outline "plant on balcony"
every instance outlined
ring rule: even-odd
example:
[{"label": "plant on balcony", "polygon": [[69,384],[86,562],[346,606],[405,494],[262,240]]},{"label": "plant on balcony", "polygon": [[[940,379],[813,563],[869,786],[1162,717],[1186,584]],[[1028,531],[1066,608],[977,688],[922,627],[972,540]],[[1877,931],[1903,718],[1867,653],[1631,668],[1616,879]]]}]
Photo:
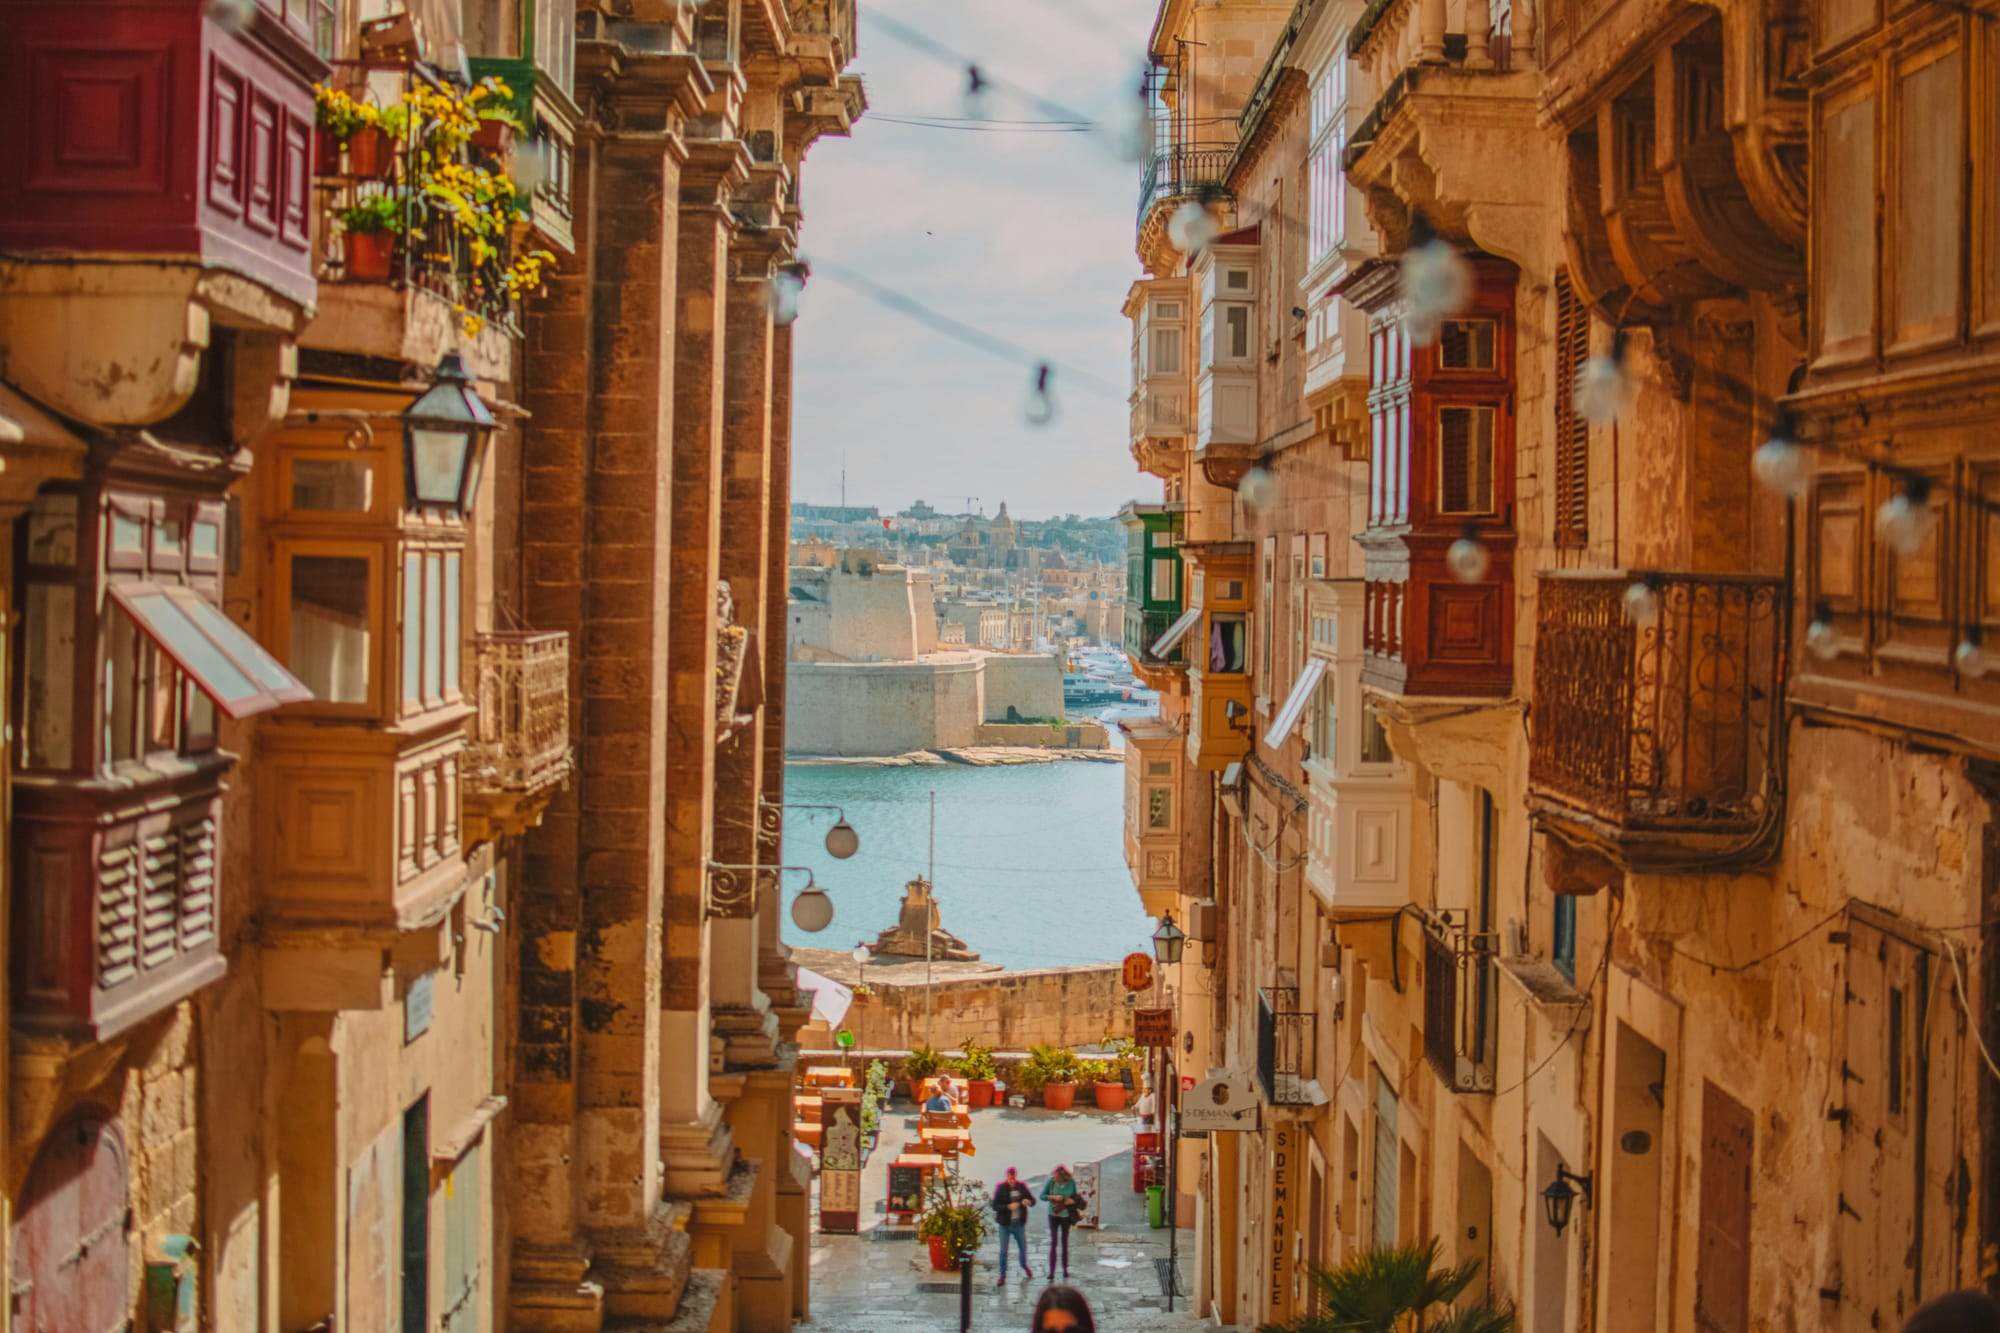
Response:
[{"label": "plant on balcony", "polygon": [[406,200],[399,192],[384,192],[364,196],[336,214],[342,233],[344,275],[351,280],[382,281],[389,279],[396,244],[404,229]]},{"label": "plant on balcony", "polygon": [[493,100],[485,100],[476,106],[476,113],[479,123],[470,140],[474,146],[503,157],[509,152],[517,135],[526,135],[528,127],[521,117],[509,106]]},{"label": "plant on balcony", "polygon": [[348,172],[354,176],[379,179],[393,176],[398,146],[408,137],[409,113],[403,106],[379,108],[357,99],[341,88],[320,84],[315,86],[316,125],[319,132],[317,152],[325,175],[333,172],[343,151],[347,154]]},{"label": "plant on balcony", "polygon": [[1320,1291],[1317,1311],[1285,1323],[1264,1325],[1258,1333],[1513,1333],[1516,1315],[1510,1302],[1495,1306],[1482,1301],[1456,1307],[1455,1303],[1478,1274],[1480,1263],[1473,1259],[1450,1269],[1439,1266],[1439,1242],[1434,1238],[1425,1243],[1367,1249],[1336,1268],[1313,1270],[1312,1279]]},{"label": "plant on balcony", "polygon": [[928,1244],[933,1270],[952,1271],[957,1268],[960,1256],[976,1253],[989,1232],[987,1192],[982,1180],[940,1171],[930,1174],[924,1188],[924,1212],[917,1229],[918,1238]]}]

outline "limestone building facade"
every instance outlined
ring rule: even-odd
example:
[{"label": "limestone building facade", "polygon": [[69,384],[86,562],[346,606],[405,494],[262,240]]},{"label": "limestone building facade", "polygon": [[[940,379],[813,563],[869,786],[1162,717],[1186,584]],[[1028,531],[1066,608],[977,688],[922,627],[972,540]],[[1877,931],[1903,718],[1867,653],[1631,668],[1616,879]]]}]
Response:
[{"label": "limestone building facade", "polygon": [[[1373,1245],[1436,1238],[1531,1330],[1890,1328],[1939,1291],[1993,1283],[2000,1232],[2000,1144],[1993,1132],[2000,909],[1992,507],[1986,264],[2000,231],[1966,127],[1996,124],[1995,20],[1962,9],[1422,1],[1208,6],[1166,0],[1152,29],[1159,133],[1138,216],[1131,450],[1164,494],[1130,511],[1137,560],[1179,599],[1128,614],[1128,653],[1164,694],[1160,720],[1128,727],[1128,859],[1149,912],[1171,911],[1192,936],[1175,982],[1186,1072],[1256,1089],[1262,1128],[1181,1141],[1179,1206],[1201,1235],[1191,1285],[1219,1322],[1250,1325],[1307,1309],[1310,1271]],[[1442,307],[1423,284],[1442,262],[1458,290]]]},{"label": "limestone building facade", "polygon": [[22,151],[0,168],[0,474],[6,478],[6,759],[7,1035],[2,1328],[428,1329],[785,1328],[807,1308],[805,1186],[789,1141],[790,1038],[807,1016],[777,934],[776,850],[782,833],[792,262],[803,157],[820,135],[847,133],[864,108],[847,0],[596,5],[588,0],[275,0],[203,5],[10,4],[0,39]]}]

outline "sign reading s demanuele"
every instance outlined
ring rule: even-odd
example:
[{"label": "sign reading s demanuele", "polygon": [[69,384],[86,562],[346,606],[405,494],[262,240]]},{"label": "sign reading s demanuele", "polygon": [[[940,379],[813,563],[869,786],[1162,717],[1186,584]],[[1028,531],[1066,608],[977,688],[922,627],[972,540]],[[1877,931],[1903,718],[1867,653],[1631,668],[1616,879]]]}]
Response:
[{"label": "sign reading s demanuele", "polygon": [[1181,1098],[1180,1123],[1183,1132],[1246,1132],[1261,1128],[1260,1102],[1247,1076],[1222,1074],[1212,1072]]}]

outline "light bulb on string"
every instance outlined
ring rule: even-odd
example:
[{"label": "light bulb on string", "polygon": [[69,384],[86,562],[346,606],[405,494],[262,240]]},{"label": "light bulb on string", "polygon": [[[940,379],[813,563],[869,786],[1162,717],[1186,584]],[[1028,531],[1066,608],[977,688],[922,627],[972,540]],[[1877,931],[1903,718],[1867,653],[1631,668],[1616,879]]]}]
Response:
[{"label": "light bulb on string", "polygon": [[1205,203],[1199,200],[1190,199],[1177,207],[1169,219],[1167,229],[1168,239],[1175,248],[1192,257],[1200,254],[1220,233],[1220,226]]},{"label": "light bulb on string", "polygon": [[1910,558],[1918,553],[1936,525],[1936,515],[1929,503],[1930,483],[1926,477],[1913,475],[1905,477],[1898,491],[1877,510],[1876,520],[1877,532],[1897,554]]},{"label": "light bulb on string", "polygon": [[239,34],[247,30],[256,15],[256,0],[207,0],[204,8],[207,19],[228,33]]},{"label": "light bulb on string", "polygon": [[1238,494],[1246,509],[1253,513],[1262,513],[1270,509],[1277,500],[1278,484],[1274,474],[1262,467],[1253,467],[1243,476],[1238,485]]},{"label": "light bulb on string", "polygon": [[768,281],[767,294],[773,322],[781,326],[788,326],[796,320],[800,311],[800,303],[808,270],[803,261],[779,265]]},{"label": "light bulb on string", "polygon": [[1650,628],[1657,624],[1660,612],[1660,599],[1658,593],[1647,581],[1639,580],[1629,584],[1623,597],[1625,614],[1632,624],[1641,629]]},{"label": "light bulb on string", "polygon": [[1807,627],[1805,642],[1806,648],[1821,660],[1830,661],[1840,654],[1840,644],[1832,623],[1832,611],[1830,605],[1823,600],[1815,604],[1812,619]]},{"label": "light bulb on string", "polygon": [[1452,543],[1446,553],[1446,564],[1453,577],[1464,583],[1475,583],[1484,577],[1489,567],[1490,559],[1487,550],[1479,539],[1477,529],[1468,524],[1460,538]]},{"label": "light bulb on string", "polygon": [[1053,369],[1048,363],[1042,363],[1037,366],[1024,409],[1024,417],[1030,425],[1046,426],[1054,420],[1057,411],[1051,388]]},{"label": "light bulb on string", "polygon": [[1954,665],[1958,672],[1967,679],[1976,680],[1984,678],[1991,668],[1991,660],[1983,653],[1981,631],[1976,625],[1968,628],[1953,654]]},{"label": "light bulb on string", "polygon": [[966,82],[961,101],[962,116],[967,120],[975,121],[988,119],[991,99],[991,84],[984,78],[977,64],[969,64],[966,68]]},{"label": "light bulb on string", "polygon": [[1471,267],[1455,246],[1435,233],[1426,215],[1419,211],[1412,217],[1410,244],[1403,255],[1400,268],[1400,290],[1405,306],[1403,324],[1412,344],[1425,347],[1435,340],[1442,322],[1460,313],[1471,301],[1474,285]]},{"label": "light bulb on string", "polygon": [[1624,406],[1628,391],[1625,363],[1624,333],[1621,329],[1615,334],[1612,349],[1608,354],[1591,357],[1579,368],[1573,390],[1573,405],[1578,415],[1590,424],[1607,424],[1615,420]]},{"label": "light bulb on string", "polygon": [[1811,477],[1812,461],[1805,448],[1798,442],[1795,417],[1788,411],[1781,411],[1773,427],[1772,435],[1753,453],[1753,472],[1761,485],[1784,498],[1796,500],[1803,497]]}]

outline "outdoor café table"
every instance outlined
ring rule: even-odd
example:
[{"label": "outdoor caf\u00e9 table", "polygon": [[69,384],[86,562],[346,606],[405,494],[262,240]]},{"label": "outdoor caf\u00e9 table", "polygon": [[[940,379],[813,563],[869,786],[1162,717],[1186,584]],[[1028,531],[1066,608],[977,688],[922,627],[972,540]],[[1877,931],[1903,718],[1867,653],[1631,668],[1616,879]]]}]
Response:
[{"label": "outdoor caf\u00e9 table", "polygon": [[842,1066],[810,1066],[806,1071],[806,1085],[810,1088],[841,1087],[854,1087],[854,1074],[852,1070]]}]

